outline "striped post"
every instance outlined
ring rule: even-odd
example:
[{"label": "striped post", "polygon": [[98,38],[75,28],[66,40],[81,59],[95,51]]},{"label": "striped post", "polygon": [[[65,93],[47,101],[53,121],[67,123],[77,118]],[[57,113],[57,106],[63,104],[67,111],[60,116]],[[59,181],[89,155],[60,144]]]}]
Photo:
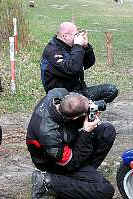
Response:
[{"label": "striped post", "polygon": [[12,94],[15,94],[16,90],[15,79],[15,57],[14,42],[14,37],[9,37],[10,47],[10,56],[11,70],[11,90]]},{"label": "striped post", "polygon": [[17,18],[13,18],[14,34],[14,39],[15,51],[16,55],[18,51],[18,38],[17,25]]}]

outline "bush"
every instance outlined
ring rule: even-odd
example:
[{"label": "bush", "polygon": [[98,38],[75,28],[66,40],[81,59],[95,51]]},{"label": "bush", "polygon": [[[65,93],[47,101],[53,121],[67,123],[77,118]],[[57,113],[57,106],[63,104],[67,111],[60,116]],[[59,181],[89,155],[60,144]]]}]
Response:
[{"label": "bush", "polygon": [[0,0],[0,46],[2,46],[1,50],[4,51],[5,48],[10,36],[13,36],[13,18],[16,17],[17,19],[19,40],[22,42],[19,42],[22,47],[24,47],[27,45],[28,41],[29,34],[28,21],[27,23],[24,17],[24,8],[22,2],[22,0],[4,0]]}]

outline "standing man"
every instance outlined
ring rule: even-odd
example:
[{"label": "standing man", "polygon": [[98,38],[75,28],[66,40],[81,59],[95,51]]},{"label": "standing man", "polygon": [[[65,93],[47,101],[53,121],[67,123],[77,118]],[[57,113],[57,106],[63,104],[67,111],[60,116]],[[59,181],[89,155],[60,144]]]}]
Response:
[{"label": "standing man", "polygon": [[70,93],[65,89],[58,88],[50,90],[48,93],[37,105],[33,113],[28,127],[26,139],[27,146],[34,164],[37,169],[32,173],[32,199],[36,199],[47,198],[47,194],[51,192],[55,194],[57,199],[112,199],[114,193],[114,189],[110,183],[97,171],[97,169],[105,158],[110,150],[114,142],[116,133],[113,125],[107,122],[105,123],[99,123],[99,116],[95,117],[94,121],[89,121],[89,115],[90,105],[93,103],[81,94],[74,93]]},{"label": "standing man", "polygon": [[82,94],[90,99],[95,100],[101,100],[101,99],[106,101],[106,103],[112,102],[118,93],[116,86],[110,84],[106,84],[87,87],[84,78],[84,70],[86,70],[95,64],[95,57],[92,46],[88,42],[88,36],[86,31],[78,31],[76,25],[70,22],[63,22],[60,26],[57,33],[47,45],[44,50],[42,55],[41,64],[41,77],[44,88],[46,93],[50,90],[54,88],[66,88],[69,92],[74,91]]}]

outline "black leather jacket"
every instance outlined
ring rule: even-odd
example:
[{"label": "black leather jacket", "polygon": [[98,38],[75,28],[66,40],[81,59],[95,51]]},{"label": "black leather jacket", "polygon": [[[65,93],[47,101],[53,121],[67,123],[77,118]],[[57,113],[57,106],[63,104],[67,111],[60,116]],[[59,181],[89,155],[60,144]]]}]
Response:
[{"label": "black leather jacket", "polygon": [[[60,99],[64,97],[69,92],[64,89],[54,89],[50,91],[48,95],[43,98],[35,108],[35,109],[32,115],[27,131],[27,135],[26,139],[28,144],[30,140],[34,140],[38,141],[41,146],[44,150],[44,155],[46,151],[47,153],[51,158],[55,158],[57,159],[59,158],[61,153],[60,149],[63,147],[59,146],[62,144],[62,137],[61,139],[62,134],[58,132],[60,131],[59,126],[58,120],[60,120],[60,125],[62,121],[60,114],[56,113],[56,115],[55,116],[54,111],[50,116],[50,113],[53,109],[54,108],[53,104],[53,100],[54,98],[58,98]],[[53,118],[51,118],[51,116],[53,113]],[[34,145],[33,145],[34,147],[36,146]]]},{"label": "black leather jacket", "polygon": [[69,91],[78,91],[85,87],[84,76],[84,70],[85,70],[91,67],[95,62],[95,57],[92,46],[88,43],[88,46],[86,47],[85,48],[77,44],[72,47],[69,46],[62,41],[56,38],[56,36],[48,43],[43,52],[40,67],[41,65],[41,77],[44,88],[46,92],[54,88],[65,88]]},{"label": "black leather jacket", "polygon": [[[58,173],[70,171],[77,169],[88,159],[93,147],[92,144],[91,134],[85,133],[87,134],[78,131],[78,123],[74,124],[68,123],[64,123],[64,118],[59,114],[55,108],[55,103],[59,103],[59,102],[64,96],[68,94],[67,90],[63,88],[55,88],[48,92],[48,93],[40,102],[35,108],[28,126],[26,140],[27,145],[33,162],[38,169],[45,170]],[[70,162],[64,166],[60,166],[55,164],[62,159],[63,152],[65,144],[66,146],[67,144],[72,151],[72,157]]]}]

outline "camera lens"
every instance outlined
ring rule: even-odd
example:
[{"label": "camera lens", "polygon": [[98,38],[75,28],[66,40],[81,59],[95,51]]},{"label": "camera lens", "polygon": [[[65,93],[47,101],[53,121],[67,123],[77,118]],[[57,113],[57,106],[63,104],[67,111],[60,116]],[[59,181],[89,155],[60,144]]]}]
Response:
[{"label": "camera lens", "polygon": [[101,111],[105,111],[106,109],[106,104],[104,100],[101,100],[93,102],[98,106],[98,110]]}]

